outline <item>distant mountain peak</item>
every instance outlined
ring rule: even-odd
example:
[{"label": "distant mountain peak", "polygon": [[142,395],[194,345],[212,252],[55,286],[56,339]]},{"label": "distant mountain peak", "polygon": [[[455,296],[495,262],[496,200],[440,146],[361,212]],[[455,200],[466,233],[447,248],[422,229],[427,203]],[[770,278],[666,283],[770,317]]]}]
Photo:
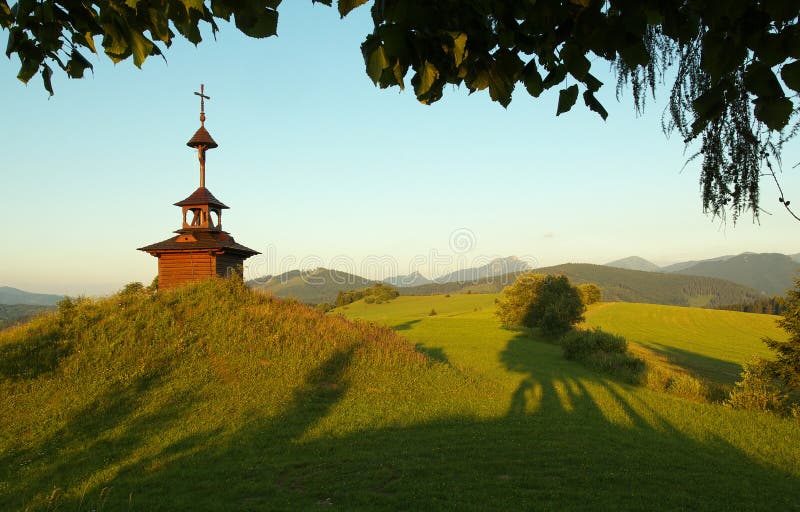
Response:
[{"label": "distant mountain peak", "polygon": [[659,266],[645,259],[638,256],[632,256],[607,263],[604,266],[619,268],[630,270],[635,270],[653,272],[660,272],[663,270]]},{"label": "distant mountain peak", "polygon": [[458,270],[434,279],[437,283],[463,282],[469,282],[492,277],[520,272],[533,269],[528,263],[516,256],[510,256],[506,257],[498,257],[481,266],[463,269]]},{"label": "distant mountain peak", "polygon": [[400,288],[401,287],[408,287],[425,285],[433,282],[418,271],[414,271],[407,275],[398,275],[389,277],[383,280],[384,283]]}]

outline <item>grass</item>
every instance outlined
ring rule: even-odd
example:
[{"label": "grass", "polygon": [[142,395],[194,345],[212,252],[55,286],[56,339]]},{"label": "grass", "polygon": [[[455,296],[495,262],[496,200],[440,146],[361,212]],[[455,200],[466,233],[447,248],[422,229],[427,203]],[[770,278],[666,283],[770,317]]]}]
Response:
[{"label": "grass", "polygon": [[784,341],[787,335],[776,325],[777,316],[717,310],[646,304],[624,303],[603,303],[591,306],[586,315],[585,326],[590,327],[599,327],[606,331],[620,335],[667,358],[675,364],[688,370],[702,378],[730,385],[738,379],[742,364],[752,355],[769,358],[772,352],[760,341],[764,336]]},{"label": "grass", "polygon": [[[341,312],[368,322],[355,322],[335,314],[324,316],[304,306],[263,297],[226,281],[214,281],[151,297],[145,293],[80,303],[73,308],[0,333],[0,360],[14,360],[0,371],[0,510],[48,509],[81,510],[308,510],[487,509],[647,509],[731,509],[775,510],[796,507],[800,496],[800,423],[688,401],[610,381],[562,357],[560,348],[499,327],[493,316],[493,296],[401,297],[385,304],[354,303]],[[401,337],[378,324],[391,325]]]}]

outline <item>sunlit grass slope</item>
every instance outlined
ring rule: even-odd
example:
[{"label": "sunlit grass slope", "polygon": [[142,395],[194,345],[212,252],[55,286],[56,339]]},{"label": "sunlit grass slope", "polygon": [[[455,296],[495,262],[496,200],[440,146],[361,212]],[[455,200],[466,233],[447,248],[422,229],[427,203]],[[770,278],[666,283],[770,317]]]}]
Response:
[{"label": "sunlit grass slope", "polygon": [[783,341],[787,336],[776,324],[777,316],[728,311],[635,303],[604,303],[591,306],[587,313],[585,325],[589,327],[599,327],[607,331],[623,335],[630,341],[640,344],[667,357],[676,364],[689,370],[703,378],[730,384],[737,380],[743,363],[752,356],[770,357],[771,353],[761,339],[766,336]]},{"label": "sunlit grass slope", "polygon": [[34,509],[103,510],[299,510],[323,507],[340,510],[631,509],[788,509],[800,503],[800,425],[795,422],[690,402],[609,381],[561,357],[559,348],[500,328],[492,315],[493,296],[410,297],[379,305],[352,304],[344,313],[391,325],[411,343],[383,327],[318,313],[309,308],[264,297],[229,281],[215,281],[151,297],[141,292],[81,304],[0,334],[0,510]]}]

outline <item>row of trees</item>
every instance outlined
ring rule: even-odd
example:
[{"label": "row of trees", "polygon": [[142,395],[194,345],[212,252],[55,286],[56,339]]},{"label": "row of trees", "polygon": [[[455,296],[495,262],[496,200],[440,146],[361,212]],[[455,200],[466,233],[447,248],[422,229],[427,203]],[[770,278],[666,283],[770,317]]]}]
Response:
[{"label": "row of trees", "polygon": [[363,299],[368,303],[381,303],[389,301],[399,296],[399,292],[391,286],[382,283],[378,283],[370,287],[359,290],[347,291],[340,291],[338,294],[334,304],[335,307],[343,306],[357,301]]},{"label": "row of trees", "polygon": [[784,297],[776,296],[778,297],[760,298],[750,302],[725,305],[715,308],[725,310],[744,312],[775,315],[782,315],[786,310],[786,301]]}]

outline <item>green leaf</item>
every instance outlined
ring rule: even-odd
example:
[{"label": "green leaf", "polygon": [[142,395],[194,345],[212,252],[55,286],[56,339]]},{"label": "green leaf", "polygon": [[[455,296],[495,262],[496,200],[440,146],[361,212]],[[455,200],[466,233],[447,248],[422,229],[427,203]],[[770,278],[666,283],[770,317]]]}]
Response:
[{"label": "green leaf", "polygon": [[788,87],[797,92],[800,92],[800,61],[795,61],[785,65],[781,69],[781,76],[784,82]]},{"label": "green leaf", "polygon": [[559,98],[557,110],[557,116],[570,110],[575,103],[579,92],[577,84],[576,84],[559,91]]},{"label": "green leaf", "polygon": [[578,80],[583,81],[584,78],[589,71],[591,65],[590,61],[586,58],[584,53],[579,50],[575,45],[570,44],[566,44],[561,51],[560,55],[568,72],[574,76]]},{"label": "green leaf", "polygon": [[90,48],[95,55],[97,52],[94,41],[94,37],[92,33],[88,32],[87,31],[84,35],[84,39],[86,42],[86,46]]},{"label": "green leaf", "polygon": [[242,32],[251,37],[258,38],[263,38],[272,36],[276,34],[278,21],[278,12],[273,10],[267,9],[259,12],[253,11],[240,11],[235,14],[235,21],[236,25]]},{"label": "green leaf", "polygon": [[543,85],[545,89],[548,89],[563,82],[566,77],[567,71],[566,67],[562,65],[559,65],[552,70],[546,76],[543,81]]},{"label": "green leaf", "polygon": [[542,78],[533,59],[523,68],[522,79],[527,90],[531,96],[538,97],[544,90]]},{"label": "green leaf", "polygon": [[22,55],[20,55],[21,62],[21,66],[17,78],[24,83],[28,82],[38,70],[41,63],[41,60],[34,59],[29,57],[25,57]]},{"label": "green leaf", "polygon": [[43,64],[41,74],[43,81],[44,87],[50,94],[51,97],[54,93],[51,82],[52,74],[52,70],[47,64]]},{"label": "green leaf", "polygon": [[187,14],[191,8],[200,12],[204,12],[205,7],[204,6],[204,0],[180,0],[186,9]]},{"label": "green leaf", "polygon": [[779,131],[787,125],[793,110],[793,104],[790,98],[761,98],[754,100],[755,107],[754,111],[756,118],[765,124],[770,130]]},{"label": "green leaf", "polygon": [[214,16],[229,21],[234,9],[235,4],[229,0],[211,0],[211,10]]},{"label": "green leaf", "polygon": [[464,57],[466,56],[466,52],[467,34],[463,33],[464,32],[458,33],[450,33],[453,38],[453,58],[455,67],[459,67],[463,61]]},{"label": "green leaf", "polygon": [[357,7],[361,6],[367,2],[367,0],[338,0],[338,10],[342,18],[346,16],[350,12]]},{"label": "green leaf", "polygon": [[586,87],[588,91],[597,92],[603,84],[601,81],[600,81],[590,73],[587,73],[582,81]]},{"label": "green leaf", "polygon": [[415,86],[415,93],[418,97],[426,94],[431,88],[433,84],[439,76],[439,72],[433,64],[428,61],[425,61],[421,69],[417,71],[417,80]]},{"label": "green leaf", "polygon": [[66,65],[66,71],[71,78],[82,78],[86,69],[93,69],[93,66],[76,50],[72,50],[70,58]]},{"label": "green leaf", "polygon": [[367,72],[374,83],[378,82],[384,69],[389,68],[389,62],[385,54],[383,46],[379,46],[371,52],[367,65]]},{"label": "green leaf", "polygon": [[591,110],[599,114],[603,120],[606,120],[608,116],[608,112],[596,98],[592,91],[588,91],[583,92],[584,101],[587,107]]},{"label": "green leaf", "polygon": [[395,63],[392,69],[393,77],[394,75],[395,82],[400,88],[402,91],[404,88],[404,77],[407,70],[400,62],[399,58]]},{"label": "green leaf", "polygon": [[710,121],[718,117],[724,111],[725,107],[724,96],[720,87],[715,87],[706,91],[692,102],[692,107],[696,117],[691,127],[693,137],[699,135]]},{"label": "green leaf", "polygon": [[747,90],[760,98],[779,97],[784,96],[783,91],[776,76],[770,67],[760,62],[756,62],[749,66],[744,75],[744,85]]},{"label": "green leaf", "polygon": [[134,63],[139,69],[149,55],[150,56],[154,46],[150,40],[142,34],[134,30],[131,30],[130,35],[130,48],[134,59]]},{"label": "green leaf", "polygon": [[475,72],[474,76],[465,78],[465,80],[472,93],[476,90],[483,90],[489,86],[489,74],[488,70],[482,69]]}]

